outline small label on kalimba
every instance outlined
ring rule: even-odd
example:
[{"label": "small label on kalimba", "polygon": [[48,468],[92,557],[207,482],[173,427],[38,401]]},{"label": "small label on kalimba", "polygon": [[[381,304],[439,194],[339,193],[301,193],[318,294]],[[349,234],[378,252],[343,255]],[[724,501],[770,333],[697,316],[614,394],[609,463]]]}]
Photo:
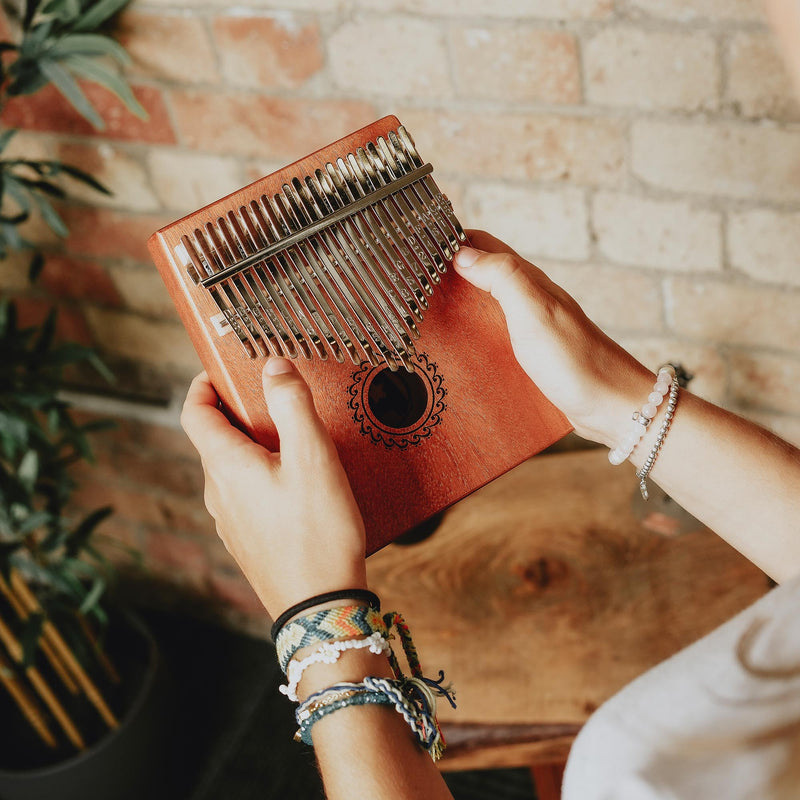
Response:
[{"label": "small label on kalimba", "polygon": [[220,313],[211,317],[210,320],[217,334],[222,336],[229,333],[233,330],[226,318],[224,313]]}]

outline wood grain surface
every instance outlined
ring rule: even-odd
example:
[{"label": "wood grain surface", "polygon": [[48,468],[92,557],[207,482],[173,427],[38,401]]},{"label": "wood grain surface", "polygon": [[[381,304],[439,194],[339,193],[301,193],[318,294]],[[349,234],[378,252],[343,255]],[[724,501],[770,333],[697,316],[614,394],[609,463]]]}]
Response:
[{"label": "wood grain surface", "polygon": [[[610,467],[604,449],[534,457],[449,510],[432,538],[408,547],[393,545],[368,559],[370,586],[382,596],[385,610],[398,609],[407,619],[427,674],[434,676],[442,668],[457,689],[458,711],[440,703],[440,717],[450,728],[474,723],[502,726],[551,724],[580,725],[606,699],[643,672],[711,630],[760,597],[769,587],[764,574],[708,529],[703,528],[669,539],[645,529],[633,509],[637,484],[630,466]],[[536,727],[510,736],[519,750],[535,739]],[[468,747],[469,737],[462,736],[459,747]]]}]

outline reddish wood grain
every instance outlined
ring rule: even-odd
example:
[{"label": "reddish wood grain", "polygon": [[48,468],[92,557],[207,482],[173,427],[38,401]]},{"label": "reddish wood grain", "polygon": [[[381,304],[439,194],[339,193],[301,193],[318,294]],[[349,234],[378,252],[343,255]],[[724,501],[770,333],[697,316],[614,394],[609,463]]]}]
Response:
[{"label": "reddish wood grain", "polygon": [[[423,323],[417,349],[435,363],[447,393],[441,421],[421,443],[402,449],[372,442],[354,420],[348,401],[356,365],[319,359],[299,360],[297,367],[311,386],[319,412],[334,440],[366,522],[369,552],[375,551],[399,535],[525,460],[569,432],[567,420],[545,399],[514,360],[501,309],[490,297],[472,287],[450,270],[434,293]],[[193,285],[174,256],[174,247],[202,222],[211,221],[261,195],[278,193],[287,176],[304,175],[400,125],[396,117],[387,117],[159,231],[150,239],[149,248],[203,363],[233,420],[271,450],[278,447],[277,435],[268,414],[261,387],[262,358],[247,359],[234,334],[219,337],[208,320],[219,311],[205,288]]]}]

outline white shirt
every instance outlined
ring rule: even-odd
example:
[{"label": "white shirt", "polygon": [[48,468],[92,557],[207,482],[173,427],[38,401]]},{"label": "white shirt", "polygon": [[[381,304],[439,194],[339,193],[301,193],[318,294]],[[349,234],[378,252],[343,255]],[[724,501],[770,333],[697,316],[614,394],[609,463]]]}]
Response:
[{"label": "white shirt", "polygon": [[797,800],[800,796],[800,576],[778,587],[713,632],[641,676],[600,707],[579,734],[571,750],[564,777],[562,800]]}]

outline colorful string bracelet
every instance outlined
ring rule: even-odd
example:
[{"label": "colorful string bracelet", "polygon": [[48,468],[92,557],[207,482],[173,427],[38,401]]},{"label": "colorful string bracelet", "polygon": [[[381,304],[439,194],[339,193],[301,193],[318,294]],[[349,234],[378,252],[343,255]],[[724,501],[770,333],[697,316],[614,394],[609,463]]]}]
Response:
[{"label": "colorful string bracelet", "polygon": [[274,642],[282,628],[294,617],[311,608],[326,603],[341,600],[360,600],[376,610],[380,611],[380,600],[377,595],[367,589],[344,589],[320,594],[296,604],[285,611],[277,618],[271,629],[271,637]]},{"label": "colorful string bracelet", "polygon": [[360,636],[368,636],[376,632],[381,632],[385,635],[385,627],[380,612],[373,608],[360,605],[347,605],[335,608],[319,611],[306,616],[296,618],[283,627],[277,637],[275,644],[281,669],[285,674],[291,660],[297,651],[314,644],[341,639],[350,639]]}]

